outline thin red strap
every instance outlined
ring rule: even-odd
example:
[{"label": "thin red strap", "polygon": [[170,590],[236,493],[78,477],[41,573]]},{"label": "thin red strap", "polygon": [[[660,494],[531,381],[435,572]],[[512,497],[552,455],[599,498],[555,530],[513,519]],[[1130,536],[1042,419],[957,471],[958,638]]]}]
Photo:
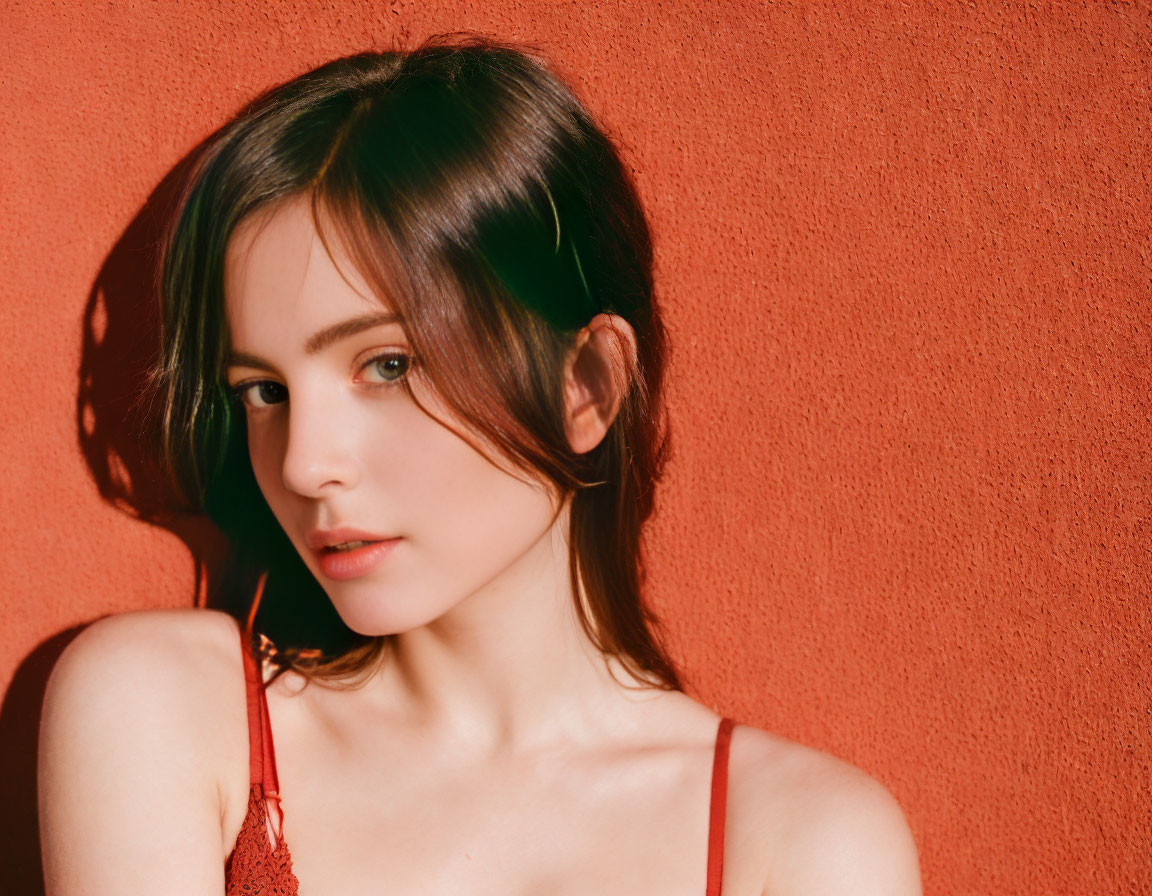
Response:
[{"label": "thin red strap", "polygon": [[268,707],[265,688],[261,687],[260,692],[260,701],[262,732],[261,740],[263,749],[263,777],[262,782],[266,796],[279,798],[279,786]]},{"label": "thin red strap", "polygon": [[265,799],[276,804],[277,823],[272,828],[272,834],[278,843],[281,838],[283,815],[279,802],[280,797],[273,742],[266,693],[259,664],[251,647],[250,633],[246,631],[242,633],[242,649],[245,674],[250,756],[250,785],[260,784]]},{"label": "thin red strap", "polygon": [[251,649],[246,633],[242,632],[241,643],[245,678],[249,737],[250,769],[250,784],[263,783],[263,759],[264,755],[263,736],[263,720],[266,710],[259,669]]},{"label": "thin red strap", "polygon": [[725,717],[719,723],[715,747],[711,787],[706,896],[721,896],[727,793],[729,748],[734,723],[732,719]]}]

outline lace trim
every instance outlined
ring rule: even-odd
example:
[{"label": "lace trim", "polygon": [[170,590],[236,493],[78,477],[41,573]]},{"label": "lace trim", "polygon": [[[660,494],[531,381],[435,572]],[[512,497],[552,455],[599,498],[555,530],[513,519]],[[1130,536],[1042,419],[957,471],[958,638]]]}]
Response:
[{"label": "lace trim", "polygon": [[[253,783],[250,789],[248,810],[232,852],[225,865],[226,896],[298,896],[298,882],[291,868],[291,857],[283,838],[272,833],[267,808],[267,801],[261,784]],[[271,839],[273,835],[276,841],[274,846]]]}]

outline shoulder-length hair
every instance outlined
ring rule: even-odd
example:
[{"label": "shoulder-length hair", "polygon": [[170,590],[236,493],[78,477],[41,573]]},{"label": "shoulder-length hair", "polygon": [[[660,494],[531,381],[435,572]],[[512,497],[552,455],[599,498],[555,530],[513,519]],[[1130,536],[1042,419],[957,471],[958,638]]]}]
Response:
[{"label": "shoulder-length hair", "polygon": [[[379,660],[387,639],[349,632],[291,546],[261,496],[248,461],[243,419],[222,383],[228,347],[223,285],[226,247],[239,221],[286,198],[308,197],[318,232],[337,236],[362,275],[399,313],[423,373],[463,424],[512,463],[570,496],[570,574],[580,622],[591,641],[645,684],[679,689],[676,671],[656,637],[657,621],[642,598],[641,530],[651,511],[668,444],[662,394],[667,338],[653,297],[651,234],[631,179],[613,145],[562,80],[524,50],[475,37],[440,37],[409,51],[362,53],[333,61],[267,92],[204,144],[166,237],[161,270],[162,350],[153,378],[161,397],[160,443],[164,460],[184,498],[207,511],[229,537],[243,568],[268,575],[255,629],[273,642],[281,666],[322,678],[355,677]],[[617,416],[599,446],[584,454],[573,453],[565,437],[561,372],[576,332],[600,311],[626,318],[636,334],[638,354]]]}]

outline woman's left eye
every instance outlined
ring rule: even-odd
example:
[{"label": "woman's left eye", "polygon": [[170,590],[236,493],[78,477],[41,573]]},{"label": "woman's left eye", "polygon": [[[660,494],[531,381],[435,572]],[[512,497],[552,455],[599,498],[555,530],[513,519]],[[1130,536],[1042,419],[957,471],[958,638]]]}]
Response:
[{"label": "woman's left eye", "polygon": [[370,382],[393,384],[401,382],[410,370],[412,363],[412,356],[401,353],[386,353],[370,359],[362,368],[362,377]]}]

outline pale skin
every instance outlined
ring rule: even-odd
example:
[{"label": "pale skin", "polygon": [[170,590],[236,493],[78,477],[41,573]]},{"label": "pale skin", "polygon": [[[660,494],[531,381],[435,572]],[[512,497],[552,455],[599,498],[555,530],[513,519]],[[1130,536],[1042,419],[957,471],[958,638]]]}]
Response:
[{"label": "pale skin", "polygon": [[[349,625],[362,632],[396,634],[396,648],[360,689],[336,689],[285,674],[268,691],[289,848],[302,893],[344,896],[384,893],[525,896],[560,894],[703,896],[705,884],[710,774],[718,715],[682,693],[622,687],[629,674],[602,657],[579,628],[568,578],[567,513],[547,489],[479,452],[388,384],[407,345],[401,324],[365,319],[386,309],[338,255],[335,263],[317,238],[306,204],[294,200],[243,223],[230,242],[226,292],[233,357],[227,380],[246,390],[252,464],[270,505]],[[115,896],[160,891],[177,896],[220,896],[224,869],[246,811],[249,785],[246,709],[237,623],[223,614],[199,609],[127,613],[92,625],[66,651],[52,676],[45,702],[39,765],[43,853],[49,896]],[[913,896],[920,892],[915,848],[899,806],[878,783],[845,763],[755,728],[740,725],[733,735],[724,866],[724,896]],[[635,338],[624,320],[599,314],[580,334],[565,374],[566,432],[574,451],[588,451],[602,439],[620,404],[612,373],[626,375]],[[309,530],[343,525],[403,539],[378,569],[351,581],[326,580],[306,542]],[[434,413],[452,419],[411,369],[415,393]]]}]

